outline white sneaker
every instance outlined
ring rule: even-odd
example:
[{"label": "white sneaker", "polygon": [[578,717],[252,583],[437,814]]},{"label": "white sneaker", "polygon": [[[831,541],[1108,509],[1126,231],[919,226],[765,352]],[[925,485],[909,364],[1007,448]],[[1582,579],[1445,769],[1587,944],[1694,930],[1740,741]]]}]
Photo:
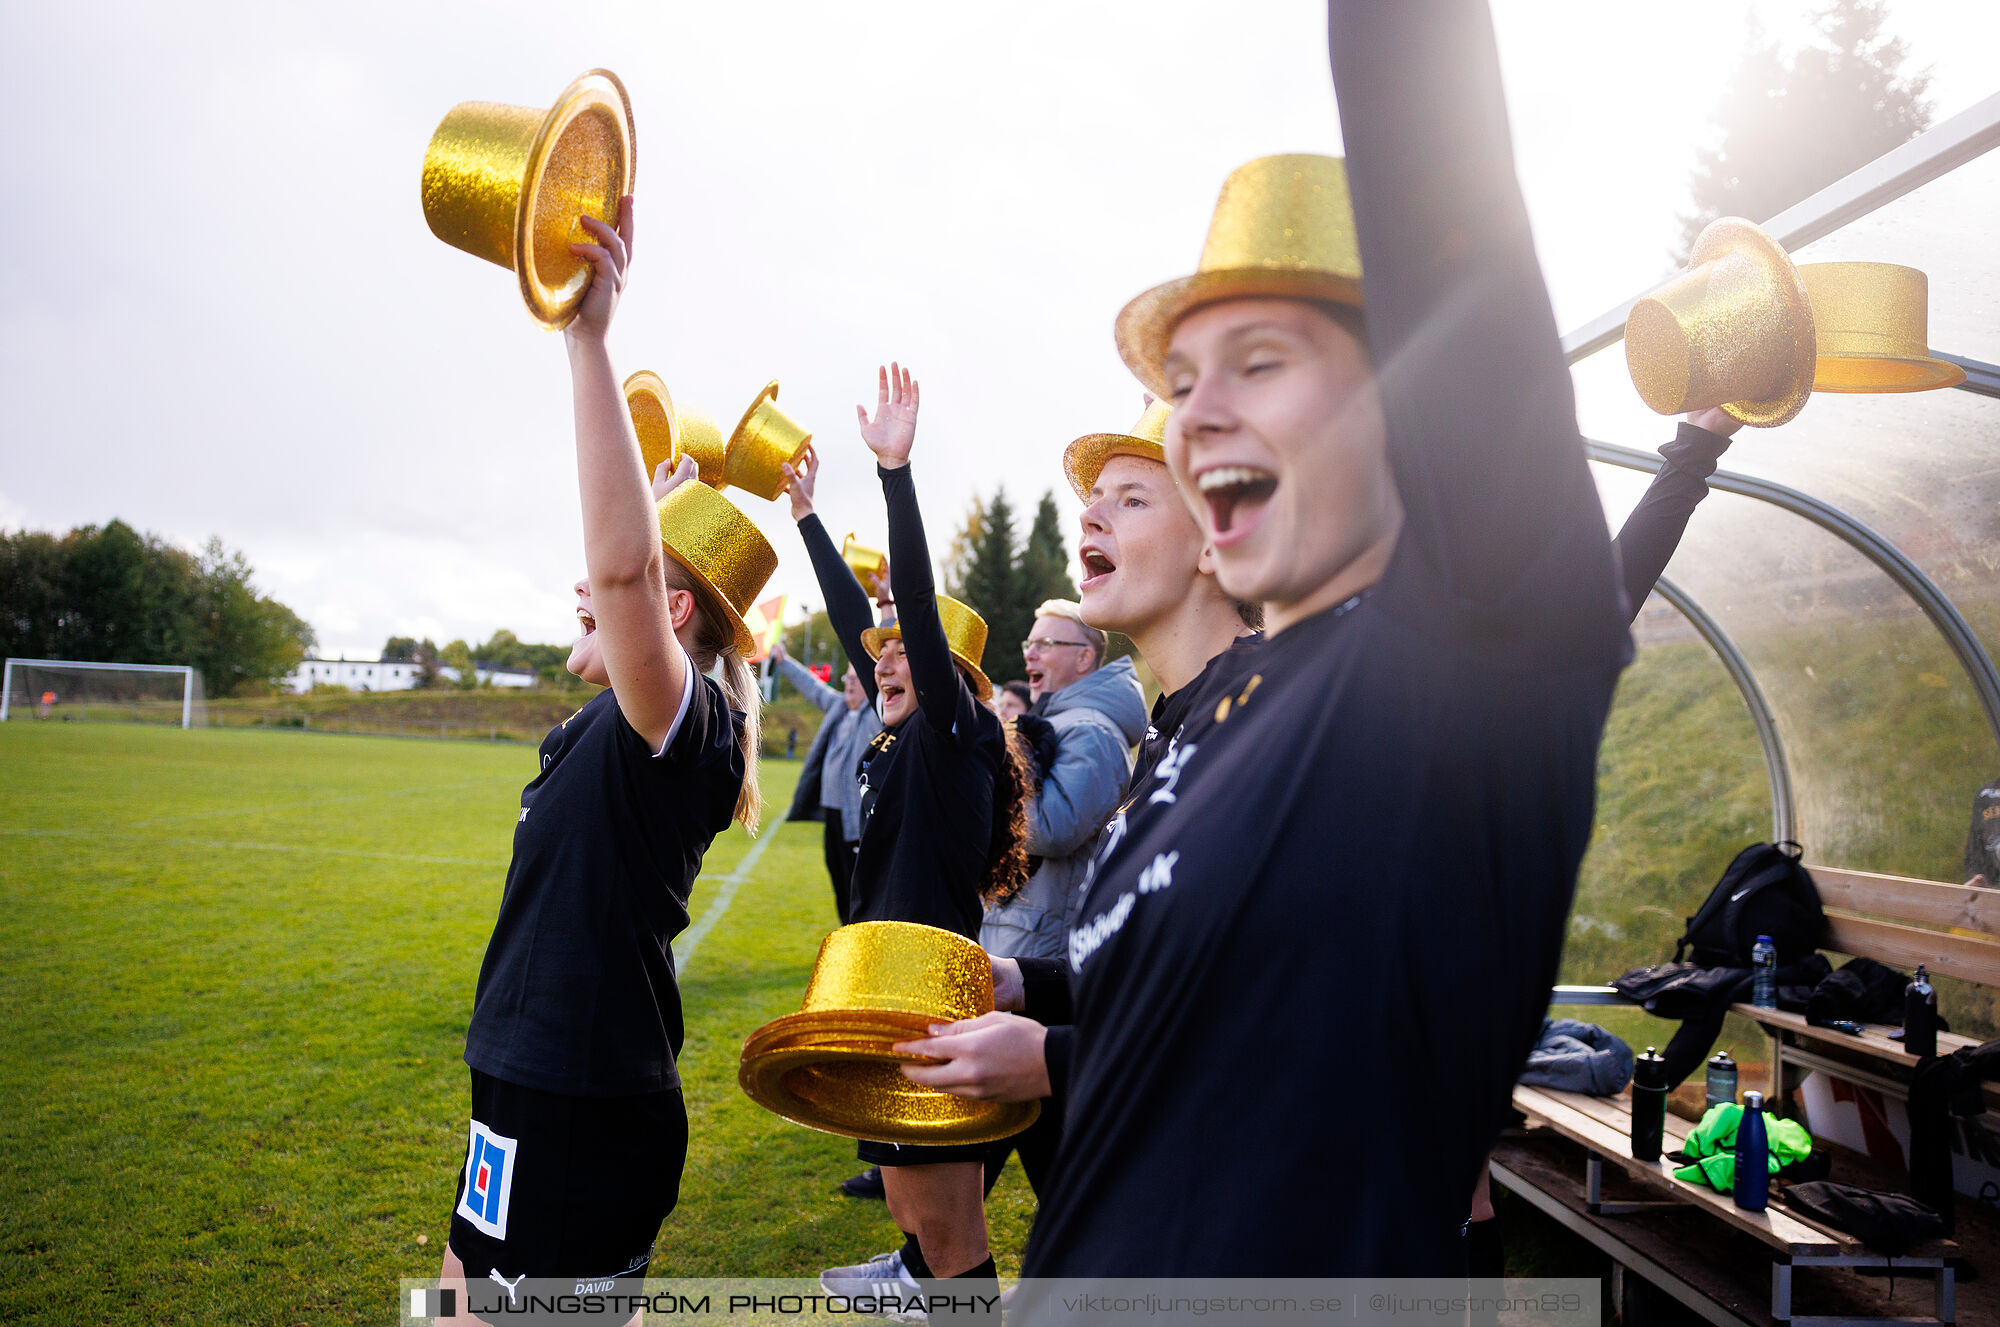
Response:
[{"label": "white sneaker", "polygon": [[[819,1277],[820,1288],[828,1295],[852,1299],[867,1298],[885,1301],[878,1316],[901,1323],[922,1323],[927,1320],[922,1289],[906,1267],[900,1249],[871,1258],[867,1263],[826,1269]],[[901,1308],[891,1307],[900,1300]]]}]

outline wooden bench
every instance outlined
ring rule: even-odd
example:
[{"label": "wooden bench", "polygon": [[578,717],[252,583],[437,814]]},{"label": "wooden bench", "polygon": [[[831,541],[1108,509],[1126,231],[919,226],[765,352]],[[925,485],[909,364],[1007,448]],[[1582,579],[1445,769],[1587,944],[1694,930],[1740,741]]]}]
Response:
[{"label": "wooden bench", "polygon": [[[1772,1317],[1790,1319],[1792,1268],[1803,1266],[1935,1268],[1935,1321],[1951,1322],[1955,1295],[1954,1273],[1946,1261],[1957,1246],[1942,1240],[1895,1259],[1875,1253],[1846,1235],[1784,1210],[1780,1200],[1762,1215],[1742,1212],[1729,1196],[1672,1179],[1672,1162],[1641,1163],[1630,1156],[1630,1101],[1520,1086],[1513,1103],[1525,1116],[1586,1148],[1587,1211],[1594,1217],[1622,1216],[1658,1207],[1693,1206],[1760,1240],[1773,1250]],[[1932,974],[2000,989],[2000,890],[1810,865],[1829,923],[1819,948],[1854,957],[1869,957],[1907,971],[1922,963]],[[1767,1101],[1782,1114],[1792,1115],[1792,1092],[1801,1071],[1820,1070],[1906,1101],[1909,1076],[1919,1061],[1888,1036],[1898,1025],[1865,1025],[1859,1036],[1808,1024],[1803,1015],[1739,1004],[1733,1010],[1753,1020],[1771,1039]],[[1631,1177],[1663,1193],[1656,1201],[1611,1203],[1602,1199],[1603,1166],[1607,1160]],[[1610,987],[1556,987],[1552,1004],[1629,1004]],[[1664,1151],[1677,1151],[1690,1126],[1669,1116]],[[1941,1032],[1939,1054],[1977,1043],[1975,1038]],[[2000,1106],[2000,1086],[1988,1085],[1988,1099]],[[1794,1325],[1849,1320],[1797,1318]]]},{"label": "wooden bench", "polygon": [[[1587,1211],[1595,1218],[1622,1216],[1660,1208],[1695,1206],[1772,1249],[1771,1316],[1794,1327],[1824,1327],[1864,1321],[1882,1325],[1952,1323],[1955,1316],[1955,1275],[1948,1261],[1957,1250],[1951,1241],[1932,1241],[1894,1259],[1869,1249],[1853,1238],[1786,1210],[1774,1185],[1774,1202],[1761,1214],[1738,1209],[1731,1196],[1674,1178],[1675,1165],[1663,1154],[1681,1150],[1690,1126],[1672,1115],[1667,1116],[1662,1158],[1645,1163],[1630,1156],[1631,1103],[1629,1093],[1612,1098],[1521,1085],[1514,1089],[1514,1105],[1528,1118],[1586,1148]],[[1800,1267],[1852,1267],[1927,1270],[1933,1277],[1933,1318],[1793,1317],[1793,1270]],[[1612,1202],[1603,1198],[1603,1167],[1607,1161],[1661,1195],[1658,1199]]]},{"label": "wooden bench", "polygon": [[[1828,917],[1827,931],[1820,948],[1855,957],[1868,957],[1907,971],[1924,965],[1933,976],[1951,977],[1981,986],[2000,987],[2000,889],[1958,885],[1814,865],[1809,867]],[[1860,1036],[1808,1024],[1803,1015],[1738,1003],[1733,1010],[1755,1021],[1770,1038],[1768,1101],[1788,1110],[1799,1071],[1815,1069],[1871,1087],[1900,1100],[1906,1099],[1909,1078],[1918,1061],[1889,1035],[1899,1024],[1864,1024]],[[1979,1038],[1940,1032],[1937,1051],[1942,1055],[1979,1042]],[[1988,1084],[1988,1100],[2000,1105],[2000,1086]]]}]

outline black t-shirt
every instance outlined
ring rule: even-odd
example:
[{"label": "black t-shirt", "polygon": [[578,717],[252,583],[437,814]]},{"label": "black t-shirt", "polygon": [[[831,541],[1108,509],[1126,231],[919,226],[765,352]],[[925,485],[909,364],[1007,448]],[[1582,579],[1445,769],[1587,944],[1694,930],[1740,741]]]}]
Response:
[{"label": "black t-shirt", "polygon": [[[892,586],[917,709],[900,724],[877,735],[863,758],[863,826],[853,873],[851,921],[896,920],[932,925],[977,939],[984,914],[980,893],[990,865],[996,779],[1006,752],[1006,733],[998,716],[974,697],[951,656],[937,610],[929,556],[909,466],[878,471],[887,509]],[[874,623],[868,600],[815,514],[798,523],[835,628],[873,704],[877,687],[860,634]]]},{"label": "black t-shirt", "polygon": [[675,1087],[684,1024],[669,942],[687,926],[690,893],[709,842],[729,825],[745,774],[739,740],[745,716],[730,709],[718,685],[691,670],[687,708],[664,754],[657,757],[620,711],[611,690],[603,691],[546,736],[540,748],[541,773],[523,789],[510,866],[496,924],[481,969],[465,1054],[468,1065],[495,1078],[546,1091],[583,1096],[630,1095]]},{"label": "black t-shirt", "polygon": [[1342,1],[1328,11],[1372,349],[1404,524],[1388,569],[1372,591],[1292,625],[1246,655],[1217,703],[1190,714],[1118,833],[1115,822],[1070,935],[1075,1027],[1062,1146],[1024,1262],[1023,1276],[1218,1275],[1446,1275],[1463,1271],[1456,1233],[1546,1005],[1592,810],[1597,745],[1617,674],[1628,652],[1623,597],[1510,160],[1490,25],[1438,22],[1432,8]]},{"label": "black t-shirt", "polygon": [[1148,729],[1138,745],[1133,769],[1127,785],[1128,796],[1145,784],[1154,766],[1166,755],[1190,717],[1219,702],[1238,666],[1247,654],[1265,639],[1261,631],[1239,637],[1224,651],[1210,659],[1199,674],[1175,693],[1163,693],[1157,697],[1150,712]]}]

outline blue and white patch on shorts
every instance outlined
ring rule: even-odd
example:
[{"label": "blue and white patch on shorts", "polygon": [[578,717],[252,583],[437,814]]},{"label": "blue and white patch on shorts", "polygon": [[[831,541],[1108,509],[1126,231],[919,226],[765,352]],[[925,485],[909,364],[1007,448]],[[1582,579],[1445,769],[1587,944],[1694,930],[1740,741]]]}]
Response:
[{"label": "blue and white patch on shorts", "polygon": [[514,1174],[517,1140],[497,1135],[474,1119],[471,1124],[463,1192],[456,1211],[477,1229],[495,1239],[505,1240],[511,1190]]}]

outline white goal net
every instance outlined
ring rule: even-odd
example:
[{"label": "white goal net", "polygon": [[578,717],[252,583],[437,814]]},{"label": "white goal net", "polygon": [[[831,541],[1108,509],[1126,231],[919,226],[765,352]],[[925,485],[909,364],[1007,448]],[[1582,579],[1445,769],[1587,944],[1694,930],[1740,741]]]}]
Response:
[{"label": "white goal net", "polygon": [[208,725],[205,698],[200,672],[186,665],[156,665],[7,658],[0,686],[0,720],[143,722],[191,727]]}]

